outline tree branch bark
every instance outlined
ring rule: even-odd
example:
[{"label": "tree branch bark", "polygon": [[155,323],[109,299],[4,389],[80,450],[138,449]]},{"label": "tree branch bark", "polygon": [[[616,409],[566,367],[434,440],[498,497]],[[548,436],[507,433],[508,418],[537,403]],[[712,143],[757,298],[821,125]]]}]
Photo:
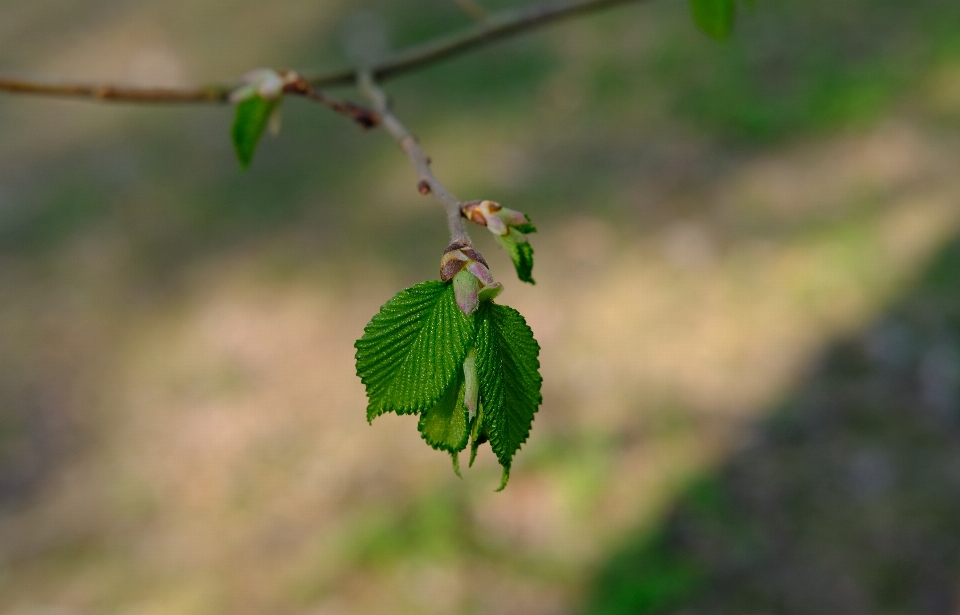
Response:
[{"label": "tree branch bark", "polygon": [[466,230],[461,210],[462,202],[449,192],[433,173],[430,165],[431,161],[416,139],[398,119],[391,112],[386,94],[376,83],[370,72],[361,71],[358,78],[358,87],[371,104],[380,119],[380,124],[395,140],[413,164],[419,177],[418,189],[421,194],[432,194],[444,207],[451,239],[451,243],[460,242],[471,246],[471,240]]},{"label": "tree branch bark", "polygon": [[[401,50],[368,68],[372,78],[379,82],[423,67],[499,40],[531,30],[556,21],[614,6],[644,0],[567,0],[563,2],[534,5],[492,15],[465,30]],[[82,83],[56,79],[21,76],[0,71],[0,91],[18,94],[30,94],[84,99],[100,101],[145,103],[227,103],[231,92],[241,85],[239,81],[188,88],[164,88]],[[305,79],[315,88],[355,84],[360,76],[360,69],[349,68],[331,72],[305,75]]]}]

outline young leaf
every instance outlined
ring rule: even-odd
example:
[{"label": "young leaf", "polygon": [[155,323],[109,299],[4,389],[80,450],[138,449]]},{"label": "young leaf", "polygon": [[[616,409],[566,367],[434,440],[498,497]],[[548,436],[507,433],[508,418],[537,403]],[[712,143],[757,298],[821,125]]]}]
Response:
[{"label": "young leaf", "polygon": [[504,236],[495,235],[495,239],[508,254],[513,262],[518,276],[520,280],[531,284],[535,284],[532,274],[533,262],[533,249],[522,233],[514,228],[511,228],[508,235]]},{"label": "young leaf", "polygon": [[465,383],[463,377],[456,377],[447,390],[433,406],[423,413],[419,422],[418,428],[424,440],[433,448],[455,454],[466,448],[470,431],[467,416],[467,410],[464,404]]},{"label": "young leaf", "polygon": [[513,456],[528,437],[536,411],[543,399],[540,392],[542,379],[539,373],[539,347],[523,317],[514,309],[488,302],[478,308],[477,337],[477,364],[480,387],[480,400],[483,411],[483,420],[492,448],[504,470],[503,480],[500,490],[506,485]]},{"label": "young leaf", "polygon": [[695,22],[701,30],[710,36],[719,40],[726,39],[732,30],[736,9],[735,0],[690,0],[691,9]]},{"label": "young leaf", "polygon": [[479,446],[489,440],[484,423],[484,414],[482,404],[472,425],[470,436],[471,444],[471,451],[468,468],[473,466]]},{"label": "young leaf", "polygon": [[423,282],[399,293],[389,300],[365,328],[363,337],[355,343],[357,372],[365,386],[369,400],[367,415],[369,421],[386,412],[392,411],[401,414],[419,413],[432,407],[448,389],[461,372],[462,366],[474,335],[474,319],[463,314],[456,305],[452,284],[440,281]]},{"label": "young leaf", "polygon": [[237,156],[243,169],[248,168],[251,162],[258,143],[271,118],[280,103],[281,99],[265,99],[258,95],[254,95],[239,102],[236,107],[236,112],[231,133]]}]

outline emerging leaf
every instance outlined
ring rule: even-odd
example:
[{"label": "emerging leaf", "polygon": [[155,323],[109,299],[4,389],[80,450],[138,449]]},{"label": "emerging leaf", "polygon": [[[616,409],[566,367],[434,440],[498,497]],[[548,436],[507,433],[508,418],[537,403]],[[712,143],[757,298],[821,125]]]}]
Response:
[{"label": "emerging leaf", "polygon": [[369,421],[384,413],[411,414],[422,412],[432,408],[458,377],[462,378],[462,368],[468,349],[473,345],[474,318],[465,316],[456,305],[452,284],[440,281],[423,282],[399,293],[387,302],[365,328],[363,337],[356,343],[357,373],[366,387],[369,400],[367,415]]},{"label": "emerging leaf", "polygon": [[523,281],[534,284],[532,276],[533,260],[533,250],[527,240],[526,235],[537,231],[527,215],[519,211],[503,207],[498,203],[488,200],[468,202],[461,207],[462,214],[473,223],[486,227],[494,236],[497,241],[509,254],[515,266],[519,278]]},{"label": "emerging leaf", "polygon": [[494,236],[497,241],[509,255],[515,267],[518,276],[520,280],[531,284],[536,284],[532,277],[533,259],[533,249],[522,232],[514,228],[510,228],[509,234],[502,236]]},{"label": "emerging leaf", "polygon": [[455,454],[465,449],[468,443],[469,427],[467,416],[467,410],[464,404],[465,385],[463,377],[457,377],[451,384],[447,390],[439,400],[421,416],[418,428],[424,440],[433,448]]},{"label": "emerging leaf", "polygon": [[728,38],[733,26],[736,9],[736,0],[690,0],[691,10],[696,23],[701,30],[715,39],[722,40]]},{"label": "emerging leaf", "polygon": [[523,317],[514,309],[488,302],[481,304],[477,312],[477,359],[483,427],[488,435],[491,447],[505,470],[500,490],[506,485],[513,456],[527,438],[536,412],[542,401],[541,390],[542,379],[539,373],[539,346]]},{"label": "emerging leaf", "polygon": [[489,440],[484,423],[484,414],[482,405],[481,405],[476,418],[471,429],[471,451],[468,468],[473,466],[479,446]]},{"label": "emerging leaf", "polygon": [[281,99],[265,99],[258,95],[240,101],[237,105],[232,131],[232,137],[238,159],[243,169],[248,169],[258,143],[271,118],[279,106]]},{"label": "emerging leaf", "polygon": [[530,234],[538,232],[536,228],[532,223],[529,222],[529,218],[527,218],[527,222],[515,226],[516,230],[524,234]]}]

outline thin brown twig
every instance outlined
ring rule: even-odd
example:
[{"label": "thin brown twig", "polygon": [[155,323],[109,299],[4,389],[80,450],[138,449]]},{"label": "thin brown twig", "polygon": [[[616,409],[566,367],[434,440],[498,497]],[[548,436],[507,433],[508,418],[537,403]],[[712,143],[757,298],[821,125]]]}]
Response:
[{"label": "thin brown twig", "polygon": [[282,74],[287,81],[283,88],[283,93],[303,96],[307,99],[325,106],[333,111],[349,118],[365,129],[376,127],[381,123],[381,118],[377,112],[347,100],[335,98],[312,86],[306,79],[291,71],[287,71]]},{"label": "thin brown twig", "polygon": [[203,87],[180,88],[164,87],[144,87],[101,84],[88,84],[64,81],[40,77],[31,77],[0,73],[0,91],[21,94],[31,94],[62,97],[84,98],[98,101],[129,102],[143,103],[148,102],[175,103],[226,103],[233,87],[214,85]]},{"label": "thin brown twig", "polygon": [[[645,0],[566,0],[566,1],[537,4],[488,16],[485,20],[458,33],[442,36],[435,39],[400,51],[369,67],[369,71],[375,80],[380,82],[454,56],[475,48],[564,19],[618,5],[639,2]],[[360,71],[356,68],[305,76],[315,87],[326,87],[355,83]]]},{"label": "thin brown twig", "polygon": [[[562,2],[535,5],[491,15],[461,32],[448,35],[402,50],[368,68],[374,80],[381,81],[400,75],[478,47],[566,18],[618,5],[643,0],[567,0]],[[146,87],[82,83],[56,79],[21,76],[0,72],[0,92],[66,97],[103,101],[147,103],[151,102],[174,103],[228,103],[230,93],[240,85],[239,81],[198,87],[180,88]],[[314,88],[353,84],[358,80],[360,70],[352,68],[304,76]]]},{"label": "thin brown twig", "polygon": [[446,189],[434,174],[430,166],[431,161],[416,139],[390,110],[388,98],[384,91],[378,86],[370,72],[361,71],[358,78],[358,87],[371,104],[379,116],[382,126],[395,140],[413,164],[419,177],[418,189],[421,194],[431,194],[443,205],[446,215],[451,239],[451,243],[460,242],[468,246],[473,244],[466,230],[461,210],[462,202]]}]

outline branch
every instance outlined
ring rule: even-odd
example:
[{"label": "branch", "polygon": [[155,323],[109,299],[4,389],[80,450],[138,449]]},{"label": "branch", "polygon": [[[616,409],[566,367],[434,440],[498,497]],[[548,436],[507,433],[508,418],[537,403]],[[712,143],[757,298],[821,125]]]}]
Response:
[{"label": "branch", "polygon": [[88,84],[37,77],[16,76],[0,72],[0,91],[21,94],[33,94],[51,96],[81,98],[103,101],[184,103],[225,103],[234,87],[217,85],[195,88],[170,88]]},{"label": "branch", "polygon": [[[454,56],[475,48],[567,18],[614,6],[644,0],[568,0],[564,2],[534,5],[489,16],[482,22],[455,34],[447,35],[400,51],[369,67],[372,77],[379,82],[423,67]],[[317,88],[353,84],[358,79],[360,71],[356,69],[345,69],[338,71],[306,76]]]},{"label": "branch", "polygon": [[287,94],[301,95],[307,99],[320,104],[339,114],[346,116],[366,130],[379,125],[381,120],[377,112],[346,100],[341,100],[330,96],[324,92],[315,88],[305,79],[293,71],[288,71],[280,75],[286,82],[282,91]]},{"label": "branch", "polygon": [[415,167],[419,177],[418,189],[422,195],[431,194],[444,206],[452,243],[461,242],[468,246],[472,244],[465,227],[461,211],[462,202],[449,192],[434,175],[430,167],[431,160],[422,149],[416,139],[390,111],[388,98],[383,90],[377,85],[369,72],[361,71],[358,78],[358,86],[364,95],[371,103],[380,120],[381,125],[396,141]]},{"label": "branch", "polygon": [[[492,15],[459,33],[444,36],[400,51],[369,67],[372,78],[381,81],[403,74],[481,46],[563,19],[613,6],[643,0],[568,0],[564,2],[536,5]],[[14,93],[79,98],[102,101],[182,103],[227,103],[230,94],[240,83],[213,84],[201,87],[185,88],[168,88],[89,84],[45,78],[21,76],[0,72],[0,91]],[[351,68],[305,76],[315,88],[353,84],[359,79],[361,70]]]}]

